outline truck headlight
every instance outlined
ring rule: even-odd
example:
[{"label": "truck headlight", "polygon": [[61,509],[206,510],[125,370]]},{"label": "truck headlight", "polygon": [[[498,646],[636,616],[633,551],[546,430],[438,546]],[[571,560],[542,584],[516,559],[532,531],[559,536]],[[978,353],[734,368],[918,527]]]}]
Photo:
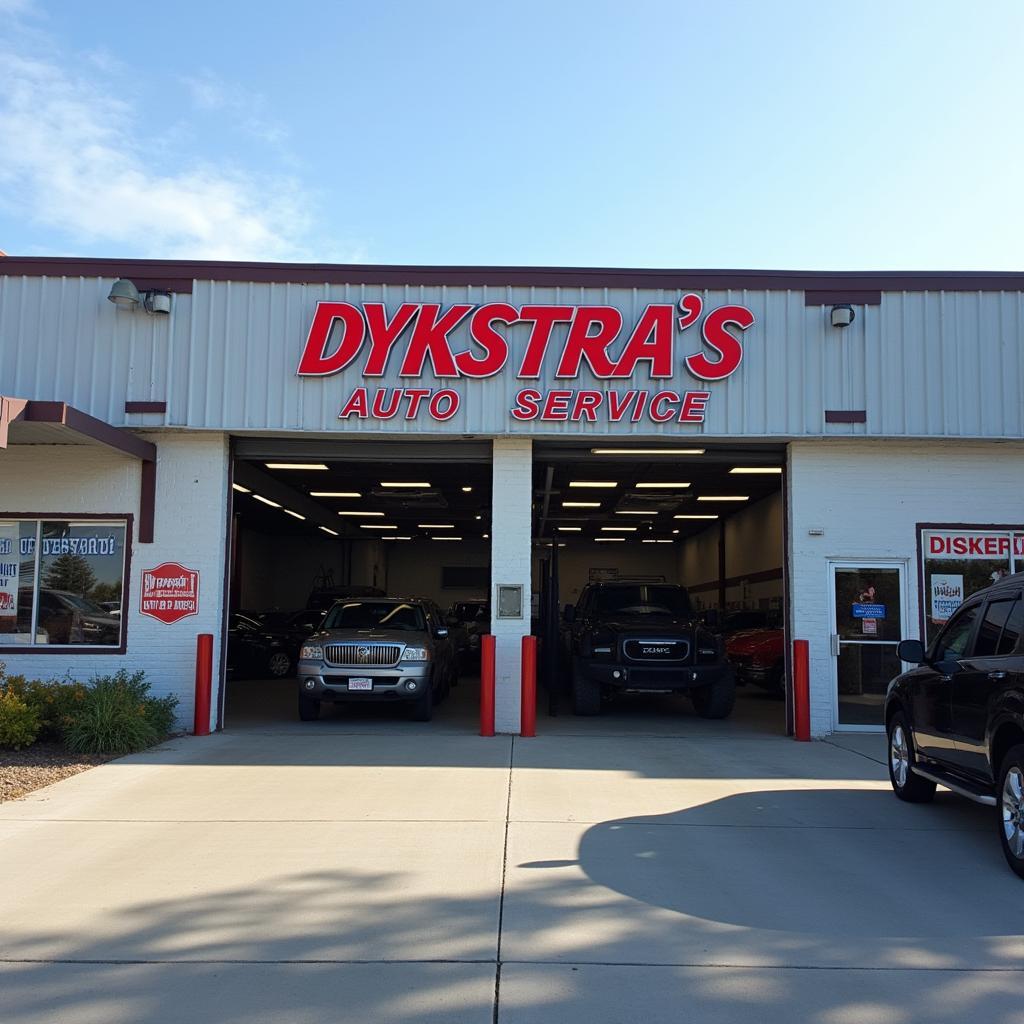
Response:
[{"label": "truck headlight", "polygon": [[323,647],[316,645],[302,645],[300,649],[300,660],[323,661]]},{"label": "truck headlight", "polygon": [[401,657],[401,661],[425,661],[430,660],[430,654],[429,649],[423,646],[406,646]]}]

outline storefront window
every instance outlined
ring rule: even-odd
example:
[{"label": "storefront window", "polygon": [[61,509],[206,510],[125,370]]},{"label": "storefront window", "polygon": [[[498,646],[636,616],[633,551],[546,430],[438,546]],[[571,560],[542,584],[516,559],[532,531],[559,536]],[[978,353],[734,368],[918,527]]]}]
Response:
[{"label": "storefront window", "polygon": [[0,646],[88,645],[116,648],[122,642],[123,596],[127,527],[123,521],[24,520],[0,522]]},{"label": "storefront window", "polygon": [[1006,576],[1024,568],[1024,528],[993,529],[985,526],[919,526],[919,551],[922,570],[921,601],[924,623],[923,639],[927,647],[965,598]]}]

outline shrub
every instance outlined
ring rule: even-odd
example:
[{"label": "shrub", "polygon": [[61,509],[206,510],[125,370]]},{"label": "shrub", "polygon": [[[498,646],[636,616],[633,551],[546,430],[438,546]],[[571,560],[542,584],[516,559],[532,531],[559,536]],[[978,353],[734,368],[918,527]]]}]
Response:
[{"label": "shrub", "polygon": [[44,682],[40,680],[26,680],[24,676],[10,676],[0,679],[0,690],[17,696],[36,713],[39,720],[39,740],[62,740],[67,726],[84,699],[87,692],[86,686],[69,678]]},{"label": "shrub", "polygon": [[0,691],[0,747],[12,748],[18,750],[35,742],[40,728],[39,718],[36,712],[14,692],[5,690]]},{"label": "shrub", "polygon": [[149,695],[150,686],[141,671],[133,674],[121,670],[114,675],[94,678],[80,701],[76,701],[64,727],[64,740],[70,750],[80,753],[102,753],[123,754],[138,751],[162,741],[169,733],[174,721],[174,709],[178,702],[175,696],[156,698]]}]

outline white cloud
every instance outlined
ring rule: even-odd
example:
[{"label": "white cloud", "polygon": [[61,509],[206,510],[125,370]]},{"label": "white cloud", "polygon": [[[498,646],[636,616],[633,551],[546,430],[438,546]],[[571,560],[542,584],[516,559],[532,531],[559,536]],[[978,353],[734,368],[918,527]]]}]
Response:
[{"label": "white cloud", "polygon": [[281,124],[273,121],[266,113],[266,98],[261,94],[248,91],[235,84],[229,83],[207,68],[198,75],[182,77],[182,81],[189,90],[194,104],[202,112],[230,114],[229,124],[256,138],[268,143],[281,144],[287,137],[287,132]]},{"label": "white cloud", "polygon": [[[157,169],[156,156],[162,147],[142,141],[139,112],[96,79],[70,75],[55,63],[0,52],[0,64],[5,70],[0,103],[0,203],[17,215],[35,224],[59,229],[80,243],[108,243],[126,255],[223,259],[297,260],[315,258],[306,247],[312,222],[299,185],[292,180],[266,179],[242,171],[193,162],[173,172]],[[147,126],[158,134],[160,125]]]}]

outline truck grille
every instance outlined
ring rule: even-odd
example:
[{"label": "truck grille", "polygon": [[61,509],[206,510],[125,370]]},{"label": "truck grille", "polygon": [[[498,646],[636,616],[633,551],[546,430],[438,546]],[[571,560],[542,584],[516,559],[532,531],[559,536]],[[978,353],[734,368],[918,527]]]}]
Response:
[{"label": "truck grille", "polygon": [[637,661],[651,663],[680,662],[685,660],[689,653],[689,642],[680,640],[637,639],[626,639],[623,644],[623,651],[626,658],[631,661]]},{"label": "truck grille", "polygon": [[397,664],[401,653],[401,647],[397,645],[342,643],[325,645],[325,659],[328,664],[343,666],[360,666],[391,667]]}]

